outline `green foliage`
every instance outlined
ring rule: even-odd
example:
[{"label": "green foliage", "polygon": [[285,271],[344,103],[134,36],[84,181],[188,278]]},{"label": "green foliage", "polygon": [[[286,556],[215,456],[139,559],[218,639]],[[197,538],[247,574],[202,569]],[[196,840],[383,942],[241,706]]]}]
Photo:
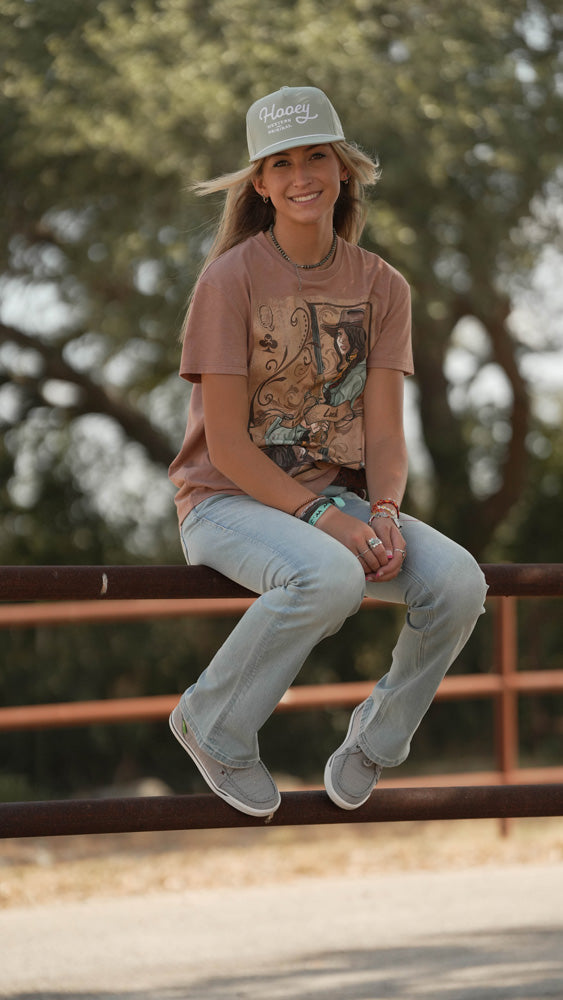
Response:
[{"label": "green foliage", "polygon": [[[561,45],[561,16],[553,0],[429,4],[356,0],[334,3],[294,0],[265,9],[254,0],[198,2],[90,2],[74,5],[10,0],[0,14],[4,79],[2,90],[2,215],[5,235],[0,252],[7,293],[17,293],[23,307],[1,335],[9,349],[0,356],[10,387],[11,450],[18,449],[23,427],[42,405],[54,406],[72,429],[81,414],[104,413],[156,463],[167,464],[177,446],[185,413],[181,386],[172,387],[178,360],[177,332],[185,298],[200,263],[213,208],[189,195],[189,183],[244,163],[244,113],[251,99],[289,79],[316,83],[330,93],[346,124],[347,134],[382,157],[383,180],[369,214],[364,242],[402,270],[412,283],[419,404],[434,483],[433,502],[426,515],[479,552],[516,502],[529,473],[526,442],[531,395],[519,367],[520,345],[507,326],[513,275],[529,270],[541,239],[521,229],[534,198],[541,197],[559,162],[561,96],[556,73]],[[444,366],[455,326],[463,316],[477,318],[489,339],[489,357],[506,375],[513,401],[493,414],[493,423],[508,421],[512,432],[492,454],[497,470],[491,496],[473,496],[471,426],[476,413],[461,414],[452,407]],[[51,310],[37,308],[39,292],[50,295]]]}]

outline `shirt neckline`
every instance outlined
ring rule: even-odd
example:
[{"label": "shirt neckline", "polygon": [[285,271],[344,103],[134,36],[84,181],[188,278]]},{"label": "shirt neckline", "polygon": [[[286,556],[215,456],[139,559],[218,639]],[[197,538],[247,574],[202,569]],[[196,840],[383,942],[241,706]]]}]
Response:
[{"label": "shirt neckline", "polygon": [[341,262],[340,260],[342,249],[342,239],[338,235],[335,251],[332,259],[329,264],[325,267],[317,269],[297,269],[295,264],[287,260],[277,251],[270,238],[267,231],[261,231],[256,237],[263,247],[273,259],[289,273],[293,274],[296,279],[301,279],[301,284],[313,283],[317,283],[333,276],[336,271],[339,270]]}]

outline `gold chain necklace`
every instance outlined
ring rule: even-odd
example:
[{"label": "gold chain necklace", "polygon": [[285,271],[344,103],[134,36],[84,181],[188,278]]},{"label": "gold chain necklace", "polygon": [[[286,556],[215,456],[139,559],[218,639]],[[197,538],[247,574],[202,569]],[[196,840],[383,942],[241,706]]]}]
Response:
[{"label": "gold chain necklace", "polygon": [[301,270],[310,270],[319,268],[328,262],[333,255],[335,251],[337,243],[337,233],[333,227],[333,237],[330,249],[326,255],[319,262],[312,264],[296,264],[283,249],[277,240],[274,231],[274,222],[269,226],[269,233],[275,248],[285,260],[295,267],[297,276],[299,281],[299,290],[301,290],[301,278],[299,272]]}]

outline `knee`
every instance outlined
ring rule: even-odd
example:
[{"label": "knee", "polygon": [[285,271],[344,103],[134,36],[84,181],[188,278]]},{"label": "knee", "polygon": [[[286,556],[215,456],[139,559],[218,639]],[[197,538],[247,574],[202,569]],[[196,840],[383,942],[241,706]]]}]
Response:
[{"label": "knee", "polygon": [[442,601],[446,604],[449,614],[454,615],[459,619],[475,621],[479,615],[483,613],[485,600],[488,587],[483,573],[479,565],[469,552],[460,548],[447,573],[442,581],[441,589]]},{"label": "knee", "polygon": [[365,575],[359,560],[347,549],[338,543],[338,548],[327,553],[327,557],[317,569],[319,574],[317,591],[325,614],[345,618],[354,614],[358,611],[364,597],[366,586]]}]

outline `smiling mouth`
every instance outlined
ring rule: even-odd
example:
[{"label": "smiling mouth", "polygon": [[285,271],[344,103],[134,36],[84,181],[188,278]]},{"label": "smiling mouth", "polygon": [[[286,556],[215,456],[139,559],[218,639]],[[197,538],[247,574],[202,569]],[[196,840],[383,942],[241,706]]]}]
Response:
[{"label": "smiling mouth", "polygon": [[310,202],[314,200],[320,196],[320,192],[316,192],[301,196],[293,196],[290,200],[298,204]]}]

